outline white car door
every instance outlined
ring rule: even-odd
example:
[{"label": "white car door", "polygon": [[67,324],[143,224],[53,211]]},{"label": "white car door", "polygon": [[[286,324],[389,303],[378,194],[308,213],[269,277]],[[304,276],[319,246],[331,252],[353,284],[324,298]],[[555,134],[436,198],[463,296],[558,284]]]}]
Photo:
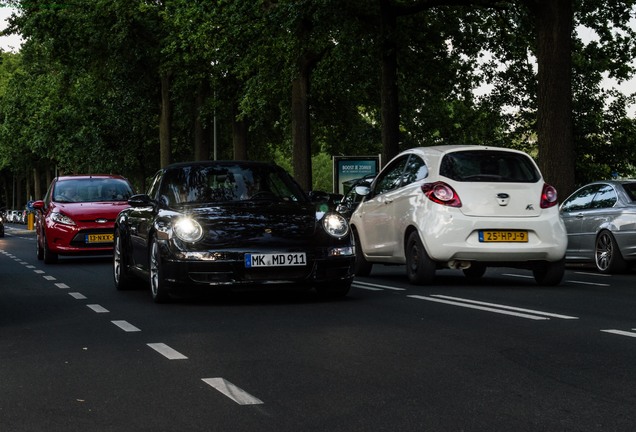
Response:
[{"label": "white car door", "polygon": [[425,163],[419,156],[407,154],[391,163],[378,177],[373,186],[373,194],[357,212],[364,232],[363,249],[369,259],[377,258],[387,262],[404,263],[404,236],[405,228],[411,221],[415,207],[422,194],[418,181],[428,176],[428,169]]},{"label": "white car door", "polygon": [[396,246],[395,226],[393,222],[395,216],[393,203],[400,192],[400,185],[408,155],[395,160],[378,175],[372,186],[371,193],[360,205],[352,217],[352,221],[355,225],[358,232],[363,250],[369,258],[391,256]]}]

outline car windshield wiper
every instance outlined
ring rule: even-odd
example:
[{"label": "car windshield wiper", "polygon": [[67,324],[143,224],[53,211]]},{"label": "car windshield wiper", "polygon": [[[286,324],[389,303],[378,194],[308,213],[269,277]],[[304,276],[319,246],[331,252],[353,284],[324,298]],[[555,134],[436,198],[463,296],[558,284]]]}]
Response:
[{"label": "car windshield wiper", "polygon": [[277,195],[272,192],[268,191],[259,191],[261,192],[257,192],[248,198],[250,200],[264,200],[277,201],[281,201],[281,198]]}]

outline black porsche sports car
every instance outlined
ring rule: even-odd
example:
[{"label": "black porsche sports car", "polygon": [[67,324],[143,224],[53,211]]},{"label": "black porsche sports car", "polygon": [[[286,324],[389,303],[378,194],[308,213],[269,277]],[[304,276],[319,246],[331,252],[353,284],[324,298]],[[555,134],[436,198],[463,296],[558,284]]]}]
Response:
[{"label": "black porsche sports car", "polygon": [[312,202],[288,173],[276,164],[248,161],[205,161],[169,165],[157,172],[146,194],[134,195],[128,201],[131,206],[120,213],[115,222],[113,265],[115,287],[121,290],[133,287],[137,276],[149,281],[154,302],[168,302],[171,293],[183,286],[209,287],[213,289],[229,289],[248,286],[256,288],[271,284],[293,284],[300,289],[314,288],[321,294],[334,297],[345,296],[349,291],[353,277],[354,249],[348,223],[341,215]]}]

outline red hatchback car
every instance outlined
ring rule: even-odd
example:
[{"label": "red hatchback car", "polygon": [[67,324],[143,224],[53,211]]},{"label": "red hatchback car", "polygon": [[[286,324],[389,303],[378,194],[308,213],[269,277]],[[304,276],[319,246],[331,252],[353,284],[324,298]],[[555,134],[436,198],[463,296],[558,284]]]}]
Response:
[{"label": "red hatchback car", "polygon": [[33,207],[37,210],[35,225],[37,240],[37,258],[47,263],[55,263],[60,255],[85,255],[112,254],[113,246],[114,222],[120,211],[128,207],[127,199],[133,194],[132,186],[124,177],[113,175],[74,175],[57,177],[51,183],[44,199],[33,202]]}]

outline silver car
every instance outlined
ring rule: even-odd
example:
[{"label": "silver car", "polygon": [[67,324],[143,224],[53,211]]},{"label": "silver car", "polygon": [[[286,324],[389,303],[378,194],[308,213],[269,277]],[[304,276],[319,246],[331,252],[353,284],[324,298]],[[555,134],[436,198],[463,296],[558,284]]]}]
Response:
[{"label": "silver car", "polygon": [[625,271],[630,263],[636,260],[636,180],[630,180],[593,182],[578,189],[561,204],[560,211],[567,230],[568,242],[566,261],[572,263],[594,263],[599,272],[608,274]]}]

